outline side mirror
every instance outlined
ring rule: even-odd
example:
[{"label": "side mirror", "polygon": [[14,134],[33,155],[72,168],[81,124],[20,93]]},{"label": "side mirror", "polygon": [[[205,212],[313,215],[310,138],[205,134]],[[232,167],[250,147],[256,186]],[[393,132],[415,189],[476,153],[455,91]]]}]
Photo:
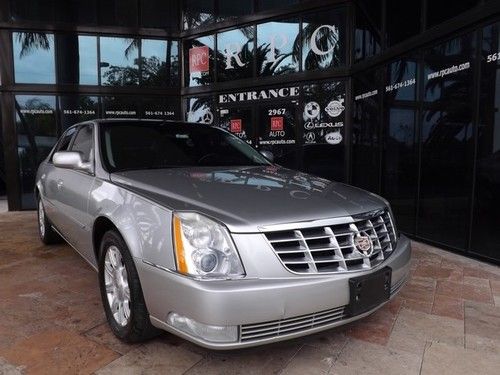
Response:
[{"label": "side mirror", "polygon": [[265,158],[271,162],[274,162],[274,155],[271,151],[265,150],[261,150],[260,152]]},{"label": "side mirror", "polygon": [[80,152],[68,151],[61,151],[55,153],[52,158],[53,164],[57,167],[77,170],[84,171],[89,173],[93,173],[92,163],[86,162],[83,161],[82,156]]}]

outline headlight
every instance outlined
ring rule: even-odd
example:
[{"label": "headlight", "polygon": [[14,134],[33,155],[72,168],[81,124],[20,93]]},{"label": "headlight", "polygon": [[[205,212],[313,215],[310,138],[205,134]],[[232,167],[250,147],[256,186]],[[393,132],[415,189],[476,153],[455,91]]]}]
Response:
[{"label": "headlight", "polygon": [[245,275],[241,261],[227,229],[220,224],[200,214],[191,212],[176,212],[173,216],[173,229],[174,247],[177,269],[180,273],[206,279],[218,279],[239,278]]}]

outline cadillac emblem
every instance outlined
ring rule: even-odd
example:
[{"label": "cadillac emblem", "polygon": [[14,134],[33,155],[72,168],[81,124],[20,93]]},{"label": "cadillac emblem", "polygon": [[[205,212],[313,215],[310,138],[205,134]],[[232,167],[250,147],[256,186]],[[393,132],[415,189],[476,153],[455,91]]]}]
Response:
[{"label": "cadillac emblem", "polygon": [[366,257],[369,257],[373,252],[373,245],[370,237],[367,233],[363,232],[359,232],[354,239],[354,244],[356,248],[357,251],[361,254]]}]

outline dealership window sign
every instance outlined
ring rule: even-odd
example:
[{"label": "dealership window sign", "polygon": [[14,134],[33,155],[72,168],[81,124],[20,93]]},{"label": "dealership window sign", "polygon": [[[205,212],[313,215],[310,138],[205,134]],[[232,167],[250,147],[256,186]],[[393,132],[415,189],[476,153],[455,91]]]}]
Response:
[{"label": "dealership window sign", "polygon": [[235,93],[223,94],[219,95],[219,103],[233,103],[249,101],[260,100],[272,99],[277,98],[282,98],[299,97],[299,86],[295,87],[288,87],[276,89],[269,89],[248,91]]},{"label": "dealership window sign", "polygon": [[[309,45],[312,52],[319,56],[324,56],[334,52],[337,43],[330,43],[327,47],[319,45],[319,35],[326,30],[337,36],[333,39],[339,41],[339,29],[334,25],[324,24],[319,26],[313,31],[309,40]],[[248,62],[244,61],[242,56],[243,44],[232,41],[232,42],[221,45],[225,60],[225,69],[228,70],[234,69],[238,67],[244,67]],[[279,56],[279,50],[287,46],[290,41],[287,35],[284,33],[278,32],[280,33],[273,33],[268,35],[269,51],[266,57],[268,61],[275,62]],[[189,56],[191,67],[192,50],[196,48],[191,48]],[[206,60],[208,61],[208,49],[207,47]],[[189,70],[192,72],[201,71],[199,70]],[[195,47],[199,49],[203,47]],[[199,55],[198,59],[202,59]],[[206,69],[208,70],[208,62]]]},{"label": "dealership window sign", "polygon": [[209,72],[209,50],[208,46],[202,46],[200,47],[194,47],[189,50],[189,67],[190,73],[203,72]]}]

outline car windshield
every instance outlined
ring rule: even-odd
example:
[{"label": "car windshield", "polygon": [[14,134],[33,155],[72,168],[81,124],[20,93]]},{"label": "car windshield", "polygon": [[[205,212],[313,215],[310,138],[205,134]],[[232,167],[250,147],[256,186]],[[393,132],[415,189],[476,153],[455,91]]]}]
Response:
[{"label": "car windshield", "polygon": [[178,123],[149,122],[118,122],[102,123],[101,128],[101,150],[104,163],[109,172],[129,170],[169,168],[200,166],[247,166],[266,165],[271,164],[262,155],[236,136],[216,128],[205,125]]}]

